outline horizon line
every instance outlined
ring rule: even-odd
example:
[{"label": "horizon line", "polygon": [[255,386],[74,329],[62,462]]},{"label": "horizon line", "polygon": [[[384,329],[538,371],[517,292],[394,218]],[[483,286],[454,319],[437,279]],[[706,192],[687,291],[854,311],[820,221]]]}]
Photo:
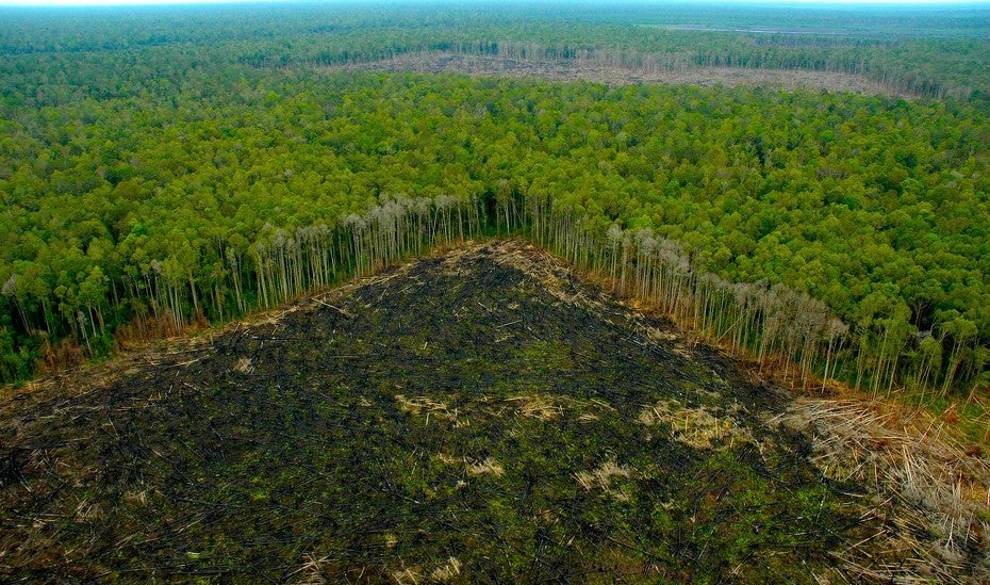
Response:
[{"label": "horizon line", "polygon": [[134,7],[152,8],[182,6],[194,6],[277,5],[281,6],[302,5],[332,5],[392,7],[414,5],[448,5],[464,8],[474,5],[523,4],[626,6],[681,7],[695,5],[760,8],[811,8],[864,9],[875,8],[896,10],[926,8],[990,8],[990,0],[756,0],[608,0],[597,2],[589,0],[509,0],[503,3],[492,0],[465,1],[461,0],[0,0],[0,8],[101,8]]}]

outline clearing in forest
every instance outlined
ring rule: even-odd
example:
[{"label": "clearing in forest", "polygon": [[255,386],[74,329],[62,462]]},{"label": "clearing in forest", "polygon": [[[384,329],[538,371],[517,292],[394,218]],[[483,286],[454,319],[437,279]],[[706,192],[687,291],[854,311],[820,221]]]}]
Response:
[{"label": "clearing in forest", "polygon": [[175,342],[88,372],[45,381],[0,402],[0,578],[6,582],[111,581],[476,583],[481,582],[692,582],[799,583],[926,579],[975,583],[987,575],[986,461],[963,453],[935,432],[915,433],[877,405],[832,397],[795,397],[749,379],[738,363],[703,345],[690,344],[665,321],[643,315],[578,279],[542,251],[514,240],[471,245],[371,277],[207,337]]},{"label": "clearing in forest", "polygon": [[380,60],[325,67],[329,71],[346,70],[360,70],[390,72],[449,73],[485,77],[503,77],[557,81],[587,81],[616,86],[636,84],[665,84],[734,87],[738,86],[761,87],[782,90],[832,91],[909,98],[909,94],[864,76],[846,72],[742,67],[686,66],[667,68],[638,67],[593,60],[557,60],[521,59],[509,57],[470,55],[441,52],[418,52]]}]

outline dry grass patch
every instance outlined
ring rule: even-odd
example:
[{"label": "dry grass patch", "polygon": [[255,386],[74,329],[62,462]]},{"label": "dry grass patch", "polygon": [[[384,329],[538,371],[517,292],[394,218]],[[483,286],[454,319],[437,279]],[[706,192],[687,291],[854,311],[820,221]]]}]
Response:
[{"label": "dry grass patch", "polygon": [[450,466],[459,466],[463,465],[468,475],[472,476],[489,475],[500,477],[504,474],[504,468],[498,461],[491,457],[476,460],[468,457],[460,458],[441,452],[435,455],[435,458],[443,464]]},{"label": "dry grass patch", "polygon": [[519,416],[547,421],[555,420],[563,417],[569,412],[573,414],[577,420],[584,422],[599,420],[599,415],[588,411],[597,411],[616,410],[611,406],[601,400],[594,400],[584,401],[565,396],[536,393],[538,394],[519,395],[507,398],[506,402],[512,404]]},{"label": "dry grass patch", "polygon": [[484,459],[472,459],[468,457],[460,458],[455,457],[446,453],[438,453],[435,455],[436,459],[445,465],[462,465],[469,475],[493,475],[496,477],[502,477],[505,473],[505,468],[497,461],[489,456]]},{"label": "dry grass patch", "polygon": [[400,570],[393,571],[391,574],[393,581],[398,585],[418,585],[424,581],[421,568],[417,566],[418,567],[406,567]]},{"label": "dry grass patch", "polygon": [[731,448],[738,443],[753,442],[753,437],[749,430],[738,425],[731,417],[717,416],[704,406],[690,407],[683,405],[678,400],[665,400],[653,405],[645,406],[637,418],[638,422],[648,427],[663,423],[668,424],[675,440],[695,448],[708,449],[716,447]]},{"label": "dry grass patch", "polygon": [[421,415],[425,413],[428,417],[432,417],[437,419],[456,422],[458,417],[457,409],[451,410],[445,402],[435,400],[425,396],[420,396],[409,398],[399,393],[395,398],[401,411],[407,413],[414,415]]},{"label": "dry grass patch", "polygon": [[449,582],[461,573],[462,564],[456,557],[449,557],[445,563],[434,569],[430,575],[433,581],[444,583]]},{"label": "dry grass patch", "polygon": [[512,403],[520,416],[539,419],[547,421],[559,418],[563,413],[563,406],[555,402],[552,396],[541,394],[534,394],[532,395],[522,395],[516,396],[506,399],[506,401]]},{"label": "dry grass patch", "polygon": [[468,474],[473,476],[486,475],[492,475],[496,477],[501,477],[504,473],[504,467],[492,458],[490,457],[480,461],[475,461],[465,460]]},{"label": "dry grass patch", "polygon": [[614,488],[612,481],[616,478],[630,478],[633,472],[628,467],[619,465],[613,460],[607,460],[591,471],[581,471],[573,474],[579,485],[587,491],[599,489],[621,501],[627,501],[631,498],[628,493]]},{"label": "dry grass patch", "polygon": [[443,452],[435,454],[436,459],[442,463],[449,466],[456,465],[462,462],[462,460],[458,458]]},{"label": "dry grass patch", "polygon": [[252,359],[247,357],[243,357],[238,360],[234,366],[234,370],[239,373],[248,374],[252,373],[254,369],[252,363]]},{"label": "dry grass patch", "polygon": [[546,293],[566,304],[580,306],[587,308],[601,308],[601,300],[589,298],[582,289],[573,286],[574,280],[572,272],[546,251],[532,244],[508,241],[492,243],[492,247],[498,254],[492,258],[498,264],[515,268],[540,284]]},{"label": "dry grass patch", "polygon": [[324,568],[329,563],[329,557],[324,557],[318,558],[311,554],[305,554],[303,557],[304,561],[303,565],[288,577],[293,578],[288,581],[294,585],[322,585],[328,582],[323,576]]}]

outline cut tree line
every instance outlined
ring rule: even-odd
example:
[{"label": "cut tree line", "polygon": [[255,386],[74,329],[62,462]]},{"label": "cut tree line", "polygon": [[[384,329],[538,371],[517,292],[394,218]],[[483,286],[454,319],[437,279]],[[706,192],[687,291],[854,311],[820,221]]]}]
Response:
[{"label": "cut tree line", "polygon": [[932,331],[913,336],[895,319],[877,319],[852,329],[830,311],[825,303],[777,282],[730,282],[698,265],[678,242],[657,234],[650,228],[624,229],[613,223],[603,232],[598,223],[546,197],[527,197],[525,216],[517,226],[536,242],[566,259],[578,268],[608,278],[614,292],[644,300],[705,339],[728,348],[736,353],[781,370],[784,382],[807,388],[813,378],[824,387],[831,380],[840,380],[876,394],[904,386],[943,397],[954,387],[962,385],[971,393],[986,381],[983,372],[989,351],[982,347],[975,327],[963,320],[936,324]]},{"label": "cut tree line", "polygon": [[77,101],[86,97],[99,100],[149,92],[171,94],[178,79],[160,72],[193,69],[222,76],[238,65],[277,70],[297,66],[354,64],[431,51],[532,60],[563,60],[636,68],[652,71],[704,67],[729,67],[842,72],[862,76],[898,93],[977,101],[985,106],[990,90],[986,11],[961,12],[929,10],[905,14],[788,9],[771,15],[766,9],[724,8],[703,15],[696,7],[628,7],[622,11],[588,11],[589,6],[497,5],[468,7],[370,7],[272,6],[193,11],[171,8],[135,13],[67,14],[9,10],[0,15],[0,72],[5,87],[0,88],[0,104],[36,107]]},{"label": "cut tree line", "polygon": [[[129,337],[153,338],[181,333],[193,322],[223,322],[258,309],[271,308],[334,285],[349,277],[366,275],[449,244],[491,235],[522,236],[558,255],[578,269],[606,279],[613,292],[645,301],[699,336],[783,373],[783,382],[802,387],[841,380],[878,393],[909,386],[944,397],[953,387],[967,387],[971,393],[980,382],[986,353],[974,329],[960,328],[957,323],[939,324],[926,336],[911,338],[896,329],[896,320],[879,320],[867,327],[851,329],[820,301],[781,284],[730,282],[700,267],[678,243],[647,228],[625,229],[614,223],[608,224],[545,196],[521,194],[505,182],[494,195],[464,199],[443,195],[432,198],[389,197],[363,215],[351,214],[334,221],[287,230],[267,225],[246,256],[219,238],[215,242],[223,262],[212,268],[209,282],[198,280],[173,257],[149,262],[148,270],[113,281],[98,273],[90,286],[82,285],[82,306],[72,315],[53,313],[50,300],[33,305],[24,301],[31,292],[22,288],[17,274],[10,275],[1,292],[14,305],[20,326],[29,334],[55,339],[58,331],[68,331],[68,337],[45,351],[51,369],[64,365],[68,348],[85,347],[87,356],[99,353],[92,340],[109,341],[104,313],[126,305],[134,309],[135,319],[123,328]],[[13,372],[3,371],[4,379],[13,380]]]},{"label": "cut tree line", "polygon": [[[490,57],[536,64],[551,62],[567,64],[578,68],[590,66],[619,68],[644,73],[656,73],[715,67],[745,69],[796,70],[841,73],[862,77],[891,92],[912,96],[939,99],[947,97],[968,98],[972,92],[971,88],[950,85],[917,71],[905,71],[900,68],[869,61],[862,52],[853,50],[824,55],[811,54],[798,48],[781,45],[758,44],[747,48],[721,48],[673,52],[651,52],[620,47],[612,48],[585,46],[558,46],[529,42],[493,41],[466,42],[436,41],[371,49],[366,52],[346,50],[319,53],[309,60],[313,64],[334,66],[372,63],[406,56],[455,55]],[[255,65],[270,65],[266,60],[249,57],[244,61]]]},{"label": "cut tree line", "polygon": [[[799,365],[793,378],[836,377],[879,391],[902,384],[964,394],[990,379],[986,347],[990,345],[990,109],[986,11],[897,13],[676,8],[611,10],[535,5],[431,9],[335,8],[312,6],[85,12],[0,11],[0,381],[27,380],[43,369],[107,354],[130,339],[154,338],[272,306],[443,240],[540,227],[544,244],[583,268],[617,278],[616,290],[647,295],[718,340],[754,354],[790,356]],[[905,99],[840,92],[667,84],[608,85],[452,75],[378,74],[326,66],[386,58],[418,51],[461,52],[499,59],[629,68],[788,67],[856,72],[944,99]],[[850,329],[844,333],[799,294],[785,292],[778,283],[826,304]],[[783,309],[767,320],[764,313],[777,306],[810,321],[802,330]],[[681,25],[715,30],[672,30]]]}]

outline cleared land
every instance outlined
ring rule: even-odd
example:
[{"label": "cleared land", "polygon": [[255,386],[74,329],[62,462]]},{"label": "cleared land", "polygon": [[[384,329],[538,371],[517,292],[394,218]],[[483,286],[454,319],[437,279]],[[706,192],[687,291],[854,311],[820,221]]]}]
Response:
[{"label": "cleared land", "polygon": [[8,582],[150,581],[285,582],[773,582],[802,583],[927,578],[951,582],[986,578],[986,460],[964,454],[932,429],[918,434],[868,403],[825,397],[795,397],[750,379],[739,364],[710,348],[689,343],[665,321],[645,316],[577,278],[537,248],[510,241],[470,246],[372,277],[215,335],[177,342],[94,371],[46,381],[0,402],[0,578]]},{"label": "cleared land", "polygon": [[836,92],[849,92],[870,95],[883,95],[908,98],[907,94],[862,76],[838,72],[791,69],[763,69],[736,67],[706,67],[653,70],[613,65],[604,65],[593,61],[573,60],[532,60],[444,53],[415,53],[388,59],[326,68],[332,70],[359,70],[393,72],[457,73],[475,76],[500,76],[518,78],[536,78],[554,81],[589,81],[615,85],[659,83],[707,86],[758,86],[776,89],[826,90]]}]

